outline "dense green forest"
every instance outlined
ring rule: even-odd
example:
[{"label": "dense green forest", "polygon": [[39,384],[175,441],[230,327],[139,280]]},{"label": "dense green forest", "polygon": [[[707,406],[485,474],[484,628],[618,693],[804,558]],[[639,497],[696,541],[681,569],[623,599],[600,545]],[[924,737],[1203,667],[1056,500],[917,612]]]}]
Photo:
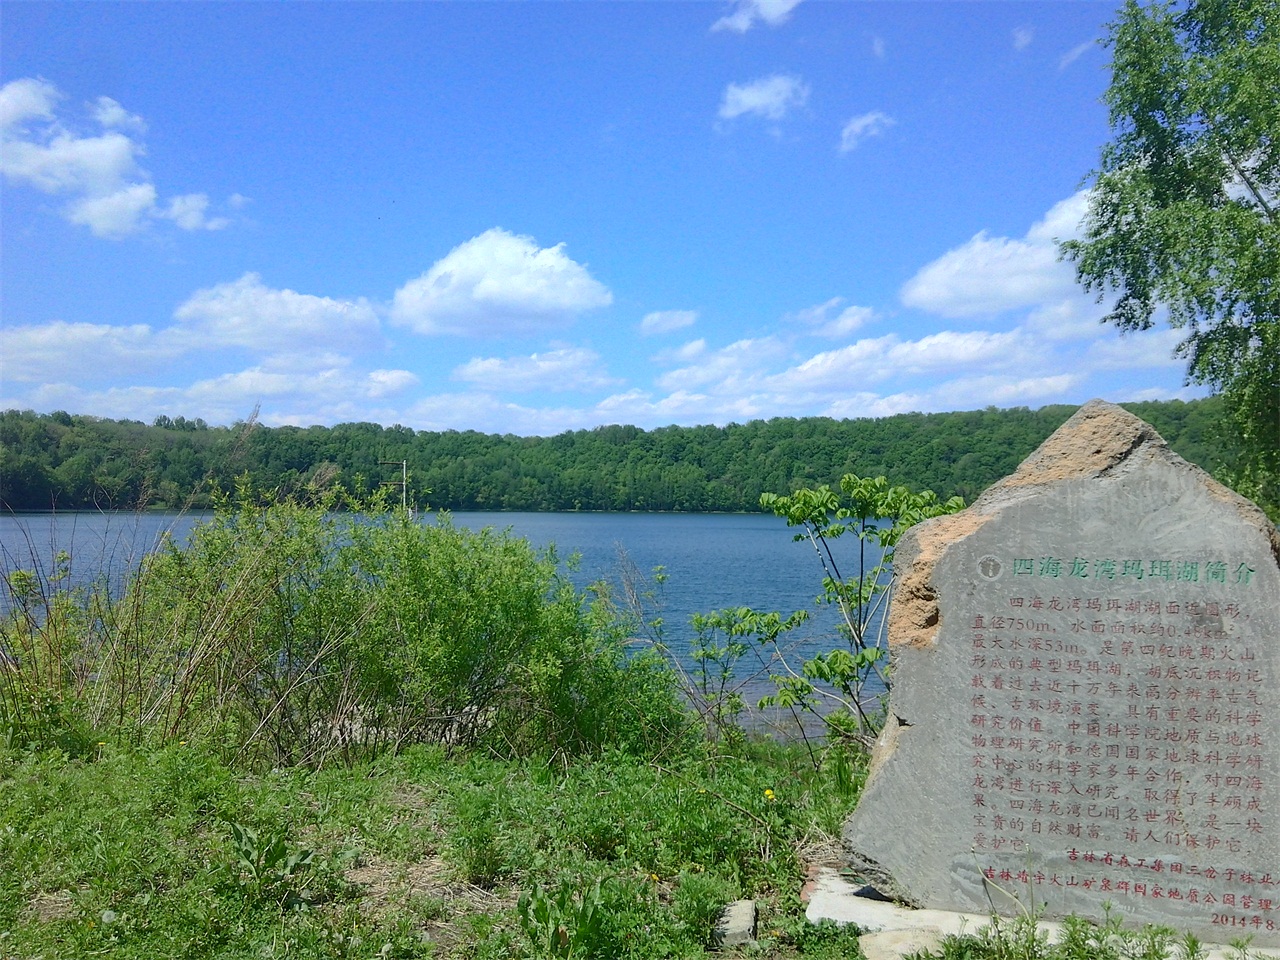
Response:
[{"label": "dense green forest", "polygon": [[[969,499],[1010,471],[1077,408],[1065,404],[1033,409],[1017,408],[934,414],[907,414],[877,419],[779,418],[725,426],[666,427],[649,431],[616,425],[540,438],[452,431],[434,432],[369,423],[269,428],[250,422],[215,428],[198,419],[158,417],[152,425],[56,412],[49,415],[13,410],[0,413],[0,501],[11,510],[81,509],[204,508],[216,489],[228,490],[245,475],[257,489],[290,493],[316,482],[341,485],[353,492],[400,480],[400,461],[408,461],[408,498],[419,508],[460,510],[753,511],[763,492],[785,493],[798,487],[837,481],[842,474],[885,475],[897,482]],[[1236,455],[1219,433],[1220,400],[1134,403],[1125,407],[1154,425],[1178,453],[1214,473]]]}]

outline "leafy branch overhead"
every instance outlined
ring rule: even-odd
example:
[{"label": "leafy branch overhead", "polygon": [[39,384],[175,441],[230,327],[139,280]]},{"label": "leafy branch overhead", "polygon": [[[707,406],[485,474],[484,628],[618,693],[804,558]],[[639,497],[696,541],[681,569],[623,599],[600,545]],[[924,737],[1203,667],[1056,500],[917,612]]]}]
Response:
[{"label": "leafy branch overhead", "polygon": [[1129,0],[1111,27],[1112,80],[1106,95],[1113,137],[1102,149],[1081,238],[1060,245],[1086,289],[1113,303],[1105,320],[1125,331],[1147,329],[1164,309],[1171,324],[1187,332],[1178,352],[1188,360],[1188,380],[1220,391],[1244,454],[1229,478],[1243,492],[1280,516],[1280,224],[1280,5],[1273,0],[1212,0],[1149,4]]}]

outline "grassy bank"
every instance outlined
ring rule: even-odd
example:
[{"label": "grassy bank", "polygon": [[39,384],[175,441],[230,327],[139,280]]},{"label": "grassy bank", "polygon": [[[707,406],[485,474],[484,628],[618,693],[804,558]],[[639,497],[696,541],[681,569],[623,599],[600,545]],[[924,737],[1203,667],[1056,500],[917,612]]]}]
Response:
[{"label": "grassy bank", "polygon": [[507,534],[419,524],[393,510],[335,513],[331,499],[257,507],[244,495],[178,545],[168,543],[122,586],[73,586],[68,556],[46,569],[8,569],[0,656],[0,956],[12,957],[588,957],[696,956],[707,947],[722,904],[746,896],[761,901],[764,953],[809,955],[852,936],[807,929],[798,902],[804,850],[827,847],[857,793],[859,763],[843,753],[824,762],[809,750],[750,741],[734,728],[708,727],[691,709],[660,648],[635,644],[641,613],[617,602],[603,585],[581,592],[563,574],[557,558]]},{"label": "grassy bank", "polygon": [[371,761],[316,770],[298,766],[251,775],[229,766],[205,746],[180,742],[146,750],[99,744],[91,756],[74,759],[59,751],[5,754],[0,763],[0,931],[0,957],[557,957],[562,938],[579,937],[577,957],[701,956],[721,905],[742,896],[761,900],[762,956],[845,956],[853,937],[804,928],[798,899],[804,851],[822,852],[848,810],[855,786],[848,779],[815,772],[805,753],[769,745],[745,746],[731,753],[643,760],[617,753],[563,764],[542,758],[498,759],[474,753],[450,757],[440,747],[418,746]]}]

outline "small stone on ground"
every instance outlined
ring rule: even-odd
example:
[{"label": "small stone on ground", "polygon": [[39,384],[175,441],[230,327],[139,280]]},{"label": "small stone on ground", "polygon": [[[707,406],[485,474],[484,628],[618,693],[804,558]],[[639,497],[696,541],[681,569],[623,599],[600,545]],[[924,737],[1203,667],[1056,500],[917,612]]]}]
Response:
[{"label": "small stone on ground", "polygon": [[739,900],[729,904],[722,913],[715,932],[715,943],[717,947],[730,947],[750,944],[755,941],[756,919],[757,914],[755,900]]}]

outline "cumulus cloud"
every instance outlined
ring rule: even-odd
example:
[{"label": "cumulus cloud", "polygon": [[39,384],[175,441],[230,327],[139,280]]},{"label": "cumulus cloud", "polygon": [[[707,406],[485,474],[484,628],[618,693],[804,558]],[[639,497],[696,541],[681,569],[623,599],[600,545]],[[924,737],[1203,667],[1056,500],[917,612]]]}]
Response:
[{"label": "cumulus cloud", "polygon": [[801,0],[735,0],[732,10],[712,24],[712,32],[726,30],[735,33],[746,33],[759,22],[771,27],[777,27],[785,23]]},{"label": "cumulus cloud", "polygon": [[527,357],[491,358],[475,358],[453,370],[452,379],[468,382],[481,389],[498,392],[543,390],[564,391],[606,386],[617,382],[602,371],[599,354],[584,348],[562,348],[542,353],[535,353]]},{"label": "cumulus cloud", "polygon": [[156,190],[151,183],[133,183],[101,196],[90,196],[71,202],[65,209],[65,216],[70,222],[86,226],[97,236],[110,239],[119,239],[137,231],[147,215],[155,210]]},{"label": "cumulus cloud", "polygon": [[140,231],[156,219],[170,220],[183,230],[221,229],[230,223],[224,218],[207,216],[208,198],[203,193],[177,196],[162,204],[150,175],[137,164],[146,147],[131,135],[145,133],[146,123],[110,97],[100,97],[88,107],[87,120],[102,129],[96,134],[76,132],[57,109],[64,97],[53,84],[38,78],[20,78],[0,87],[0,172],[12,182],[24,184],[42,192],[67,198],[62,213],[70,222],[88,227],[96,236],[118,240]]},{"label": "cumulus cloud", "polygon": [[225,217],[208,217],[207,212],[210,202],[208,196],[201,193],[173,197],[163,210],[156,210],[153,215],[157,217],[172,220],[182,229],[190,231],[199,229],[216,230],[223,229],[231,224],[231,220]]},{"label": "cumulus cloud", "polygon": [[962,332],[945,331],[915,340],[904,341],[892,334],[877,338],[863,339],[845,347],[820,353],[769,379],[770,387],[781,392],[838,390],[850,382],[873,383],[888,379],[949,371],[958,372],[973,366],[1007,366],[1016,363],[1027,354],[1027,346],[1019,332],[998,333],[982,331]]},{"label": "cumulus cloud", "polygon": [[774,120],[781,120],[793,109],[801,107],[806,103],[811,89],[798,77],[785,74],[776,74],[743,84],[729,83],[725,90],[718,114],[721,119],[728,120],[745,115],[755,115]]},{"label": "cumulus cloud", "polygon": [[396,290],[391,308],[392,321],[422,334],[491,335],[534,332],[567,325],[582,312],[609,305],[613,298],[607,287],[592,277],[585,266],[567,256],[564,243],[541,249],[532,237],[515,235],[497,227],[457,246],[425,273]]},{"label": "cumulus cloud", "polygon": [[880,111],[873,111],[851,118],[844,126],[841,133],[840,152],[847,153],[855,149],[863,140],[880,135],[896,122],[893,118]]},{"label": "cumulus cloud", "polygon": [[690,365],[669,371],[658,378],[657,384],[667,390],[684,390],[714,384],[722,388],[740,383],[769,368],[776,360],[783,347],[775,338],[742,339],[717,350],[706,350],[704,341],[695,341],[674,355]]},{"label": "cumulus cloud", "polygon": [[5,360],[5,380],[36,383],[74,377],[78,379],[91,380],[143,372],[181,353],[177,345],[159,340],[150,325],[140,324],[125,326],[55,321],[46,324],[0,327],[0,344]]},{"label": "cumulus cloud", "polygon": [[666,310],[648,313],[642,319],[640,325],[641,333],[647,336],[657,334],[666,333],[692,326],[698,319],[698,311],[684,310]]},{"label": "cumulus cloud", "polygon": [[776,27],[784,23],[801,0],[735,0],[734,6],[731,12],[714,22],[711,28],[713,32],[726,30],[741,34],[745,33],[758,22],[771,27]]},{"label": "cumulus cloud", "polygon": [[174,312],[190,343],[203,343],[213,347],[238,347],[263,351],[312,352],[325,348],[364,349],[381,345],[378,317],[366,300],[339,300],[267,287],[257,273],[246,273],[240,279],[197,291]]},{"label": "cumulus cloud", "polygon": [[38,78],[22,78],[10,82],[0,89],[0,131],[22,125],[32,119],[52,120],[54,108],[61,96],[54,85]]},{"label": "cumulus cloud", "polygon": [[369,397],[377,399],[402,393],[412,387],[417,386],[420,382],[420,378],[410,371],[389,369],[377,369],[369,372],[365,379],[364,393]]},{"label": "cumulus cloud", "polygon": [[836,338],[849,335],[872,320],[875,314],[872,308],[854,305],[845,306],[846,300],[842,297],[835,297],[823,303],[792,313],[785,318],[804,327],[813,335]]},{"label": "cumulus cloud", "polygon": [[1055,240],[1075,236],[1088,199],[1084,191],[1055,205],[1042,220],[1033,225],[1022,239],[994,237],[982,230],[963,245],[949,251],[917,272],[901,289],[902,303],[948,318],[986,316],[1069,297],[1077,292],[1072,268],[1059,260]]},{"label": "cumulus cloud", "polygon": [[1098,46],[1097,42],[1093,40],[1088,40],[1074,47],[1065,53],[1060,58],[1058,68],[1062,72],[1083,55]]},{"label": "cumulus cloud", "polygon": [[344,361],[304,371],[286,371],[263,364],[205,377],[184,385],[133,385],[94,389],[80,379],[44,384],[23,397],[21,401],[38,409],[92,410],[95,415],[149,421],[159,414],[181,411],[188,417],[199,416],[212,423],[228,423],[243,418],[261,404],[260,420],[267,425],[332,423],[365,419],[386,423],[396,422],[403,411],[384,402],[419,383],[415,374],[402,370],[354,371]]},{"label": "cumulus cloud", "polygon": [[1020,26],[1015,28],[1012,32],[1013,43],[1015,50],[1020,51],[1024,50],[1030,46],[1034,39],[1034,29],[1028,26]]},{"label": "cumulus cloud", "polygon": [[138,115],[129,113],[121,104],[112,98],[105,96],[99,96],[92,108],[92,115],[97,122],[105,128],[112,128],[133,130],[144,134],[147,128],[144,120]]}]

